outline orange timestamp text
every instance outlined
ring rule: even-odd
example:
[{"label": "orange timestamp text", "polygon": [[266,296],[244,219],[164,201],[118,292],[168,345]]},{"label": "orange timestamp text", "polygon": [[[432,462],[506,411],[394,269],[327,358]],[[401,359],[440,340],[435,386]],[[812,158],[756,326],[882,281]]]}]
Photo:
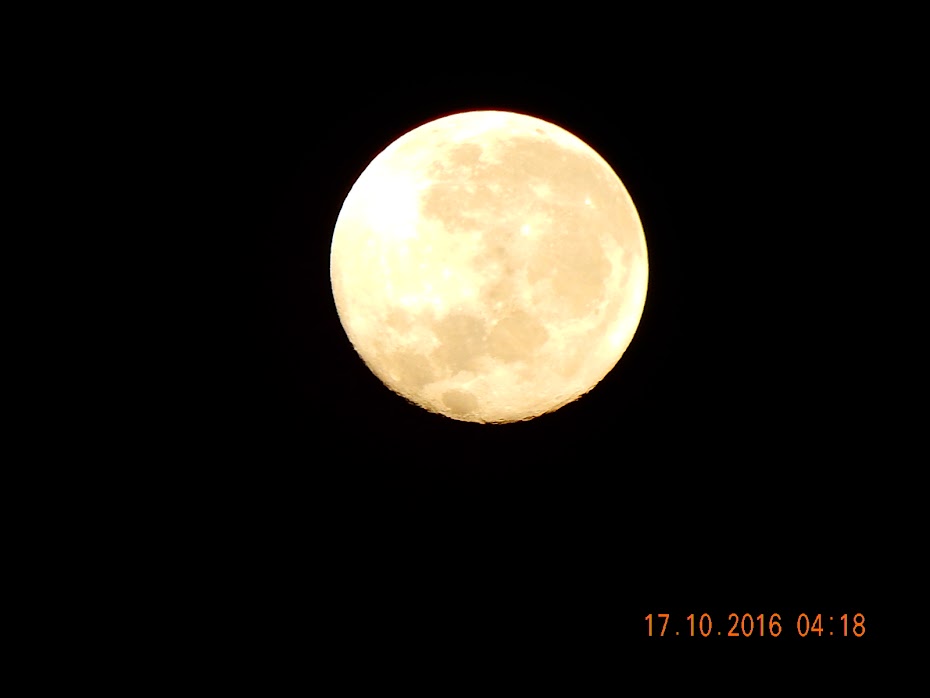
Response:
[{"label": "orange timestamp text", "polygon": [[[779,637],[783,632],[782,616],[778,613],[757,615],[730,613],[724,626],[716,629],[710,614],[705,613],[698,616],[692,613],[680,621],[669,624],[670,614],[664,613],[650,614],[645,617],[648,637],[685,636],[768,637]],[[864,613],[832,615],[800,613],[793,625],[799,637],[818,636],[864,637],[866,630]]]}]

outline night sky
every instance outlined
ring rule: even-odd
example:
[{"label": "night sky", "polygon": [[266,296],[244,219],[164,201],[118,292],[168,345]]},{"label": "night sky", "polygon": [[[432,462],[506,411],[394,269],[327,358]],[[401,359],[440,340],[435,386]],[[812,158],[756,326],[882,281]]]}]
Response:
[{"label": "night sky", "polygon": [[[872,560],[875,494],[852,462],[877,462],[885,440],[882,417],[872,397],[879,379],[869,365],[879,337],[877,300],[863,287],[862,263],[877,223],[859,184],[865,152],[848,147],[845,108],[854,97],[849,84],[777,62],[758,61],[749,72],[723,58],[661,70],[647,61],[627,77],[605,70],[540,71],[509,62],[495,69],[440,70],[416,63],[360,69],[268,60],[229,94],[233,236],[245,262],[232,271],[243,289],[228,371],[229,418],[220,427],[222,486],[245,544],[289,596],[304,588],[324,589],[300,604],[302,614],[340,617],[334,642],[374,657],[408,652],[485,658],[516,650],[583,654],[596,664],[609,665],[621,644],[646,642],[645,614],[669,612],[683,624],[687,613],[711,613],[726,635],[728,613],[781,613],[791,633],[797,613],[869,613],[872,601],[861,571]],[[633,342],[613,371],[590,393],[550,415],[514,425],[471,425],[428,413],[391,392],[368,370],[342,331],[329,286],[329,246],[340,207],[351,186],[374,156],[400,135],[439,116],[475,108],[524,112],[560,125],[590,144],[615,169],[633,198],[645,229],[650,269],[645,312]]]}]

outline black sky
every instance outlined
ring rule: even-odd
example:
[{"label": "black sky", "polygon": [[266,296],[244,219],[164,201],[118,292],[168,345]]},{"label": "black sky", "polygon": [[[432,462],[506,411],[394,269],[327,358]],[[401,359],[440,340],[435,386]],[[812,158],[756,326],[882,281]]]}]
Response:
[{"label": "black sky", "polygon": [[[566,633],[582,633],[587,652],[611,654],[615,643],[642,637],[645,613],[738,613],[856,612],[871,603],[861,576],[848,573],[873,545],[869,483],[852,464],[878,460],[886,436],[873,396],[878,378],[869,364],[879,333],[863,329],[862,315],[879,315],[860,273],[864,257],[883,255],[874,242],[878,216],[863,195],[862,178],[870,163],[867,146],[849,147],[850,109],[858,97],[845,74],[758,58],[749,66],[724,58],[660,68],[648,60],[628,71],[565,69],[551,73],[509,61],[494,69],[438,69],[427,62],[364,68],[267,60],[231,81],[225,126],[233,243],[246,261],[232,271],[241,292],[225,394],[216,468],[234,520],[292,592],[312,579],[331,591],[317,601],[374,642],[390,643],[397,628],[412,629],[418,649],[435,642],[559,643]],[[646,234],[651,272],[644,316],[632,344],[616,368],[588,395],[550,415],[516,425],[490,426],[454,422],[409,404],[383,386],[357,356],[339,324],[329,285],[329,245],[341,204],[355,180],[379,150],[410,129],[445,114],[472,109],[503,109],[531,114],[563,126],[593,146],[621,176],[638,209]]]}]

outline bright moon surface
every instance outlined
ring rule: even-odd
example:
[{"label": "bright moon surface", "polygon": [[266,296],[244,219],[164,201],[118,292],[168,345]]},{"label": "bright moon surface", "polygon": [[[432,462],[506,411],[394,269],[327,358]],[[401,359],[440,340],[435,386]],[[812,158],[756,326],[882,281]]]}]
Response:
[{"label": "bright moon surface", "polygon": [[614,367],[632,340],[640,320],[646,296],[648,270],[645,237],[635,206],[617,174],[591,147],[562,128],[531,116],[499,111],[473,111],[446,116],[409,131],[377,155],[350,190],[336,223],[331,250],[331,283],[339,318],[353,346],[374,374],[392,390],[428,410],[458,420],[476,422],[514,422],[554,411],[592,389]]}]

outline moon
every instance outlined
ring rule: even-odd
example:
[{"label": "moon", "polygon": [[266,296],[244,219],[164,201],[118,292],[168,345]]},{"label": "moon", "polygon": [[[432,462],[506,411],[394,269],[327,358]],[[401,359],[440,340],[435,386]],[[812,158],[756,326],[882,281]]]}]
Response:
[{"label": "moon", "polygon": [[330,257],[331,286],[338,316],[352,345],[371,371],[390,389],[424,409],[456,420],[483,423],[505,423],[531,419],[554,411],[588,392],[610,372],[632,341],[644,307],[649,274],[644,229],[628,191],[610,165],[582,140],[558,126],[532,116],[502,111],[472,111],[445,116],[408,131],[374,158],[349,191],[335,224]]}]

